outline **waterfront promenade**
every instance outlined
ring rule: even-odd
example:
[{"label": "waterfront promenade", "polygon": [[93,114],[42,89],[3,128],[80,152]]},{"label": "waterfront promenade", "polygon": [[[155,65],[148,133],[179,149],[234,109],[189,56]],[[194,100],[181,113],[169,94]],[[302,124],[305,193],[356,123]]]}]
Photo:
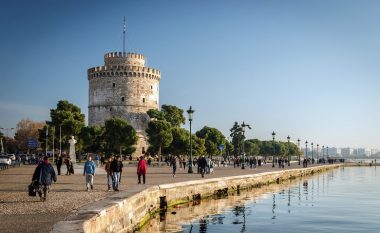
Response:
[{"label": "waterfront promenade", "polygon": [[[31,180],[35,165],[25,165],[20,167],[8,170],[0,171],[0,232],[49,232],[55,223],[63,220],[68,216],[74,213],[80,207],[98,200],[115,195],[115,192],[106,192],[107,187],[105,174],[103,166],[98,168],[94,180],[94,190],[90,192],[85,191],[85,180],[80,164],[73,175],[69,176],[62,175],[58,177],[57,183],[53,184],[46,202],[40,202],[38,197],[29,197],[27,193],[27,187]],[[143,185],[137,185],[136,167],[133,165],[127,165],[121,180],[121,191],[130,196],[154,185],[163,184],[202,179],[199,174],[188,174],[186,169],[177,169],[177,174],[174,179],[171,175],[172,168],[168,166],[158,167],[149,167],[147,175],[147,184]],[[285,166],[285,169],[273,168],[268,164],[251,170],[248,166],[245,170],[239,168],[227,167],[216,167],[214,174],[208,175],[203,179],[230,176],[261,173],[263,172],[303,168],[296,163],[292,163],[291,167]],[[63,175],[67,171],[63,168]]]}]

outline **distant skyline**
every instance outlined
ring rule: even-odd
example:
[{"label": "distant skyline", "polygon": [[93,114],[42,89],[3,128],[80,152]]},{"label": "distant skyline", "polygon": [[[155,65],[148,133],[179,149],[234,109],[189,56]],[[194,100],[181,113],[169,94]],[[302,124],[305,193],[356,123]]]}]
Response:
[{"label": "distant skyline", "polygon": [[162,78],[160,84],[160,104],[171,104],[186,110],[190,105],[195,109],[193,125],[194,132],[206,125],[220,129],[227,138],[234,121],[249,123],[253,128],[245,133],[247,137],[270,141],[272,130],[276,132],[276,140],[286,141],[288,134],[294,140],[301,139],[303,148],[305,140],[330,147],[379,148],[380,116],[380,43],[380,13],[380,0],[312,0],[308,1],[292,0],[253,1],[249,0],[229,1],[225,0],[195,1],[154,0],[128,1],[103,1],[45,0],[27,1],[1,1],[1,8],[6,9],[0,16],[1,73],[0,78],[0,127],[8,128],[16,127],[17,122],[24,118],[40,121],[49,120],[50,108],[55,108],[59,100],[66,99],[79,107],[88,118],[88,91],[87,68],[103,65],[103,57],[106,52],[122,51],[123,18],[126,17],[126,51],[144,54],[149,66],[161,70]]}]

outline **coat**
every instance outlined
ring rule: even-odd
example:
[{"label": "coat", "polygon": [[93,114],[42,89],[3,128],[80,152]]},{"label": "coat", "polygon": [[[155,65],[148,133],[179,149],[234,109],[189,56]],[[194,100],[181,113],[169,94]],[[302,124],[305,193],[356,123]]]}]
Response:
[{"label": "coat", "polygon": [[145,159],[140,159],[137,166],[137,174],[140,175],[146,174],[147,168],[147,164]]},{"label": "coat", "polygon": [[55,172],[54,169],[50,163],[44,161],[44,162],[38,165],[34,172],[32,180],[34,181],[38,181],[39,184],[44,185],[51,185],[53,180],[54,180],[55,183],[57,181],[57,177]]}]

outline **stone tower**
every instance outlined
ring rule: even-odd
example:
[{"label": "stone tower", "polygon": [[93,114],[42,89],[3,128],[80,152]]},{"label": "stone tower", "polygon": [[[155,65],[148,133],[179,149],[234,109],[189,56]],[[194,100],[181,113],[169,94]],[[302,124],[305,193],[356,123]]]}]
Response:
[{"label": "stone tower", "polygon": [[137,133],[138,139],[134,156],[139,156],[147,150],[148,144],[145,130],[150,119],[146,112],[150,109],[158,109],[159,103],[159,91],[160,71],[156,69],[145,67],[145,60],[144,56],[140,54],[119,52],[106,53],[104,59],[105,65],[88,69],[89,93],[89,126],[100,125],[104,125],[105,121],[114,116],[125,119],[133,126]]}]

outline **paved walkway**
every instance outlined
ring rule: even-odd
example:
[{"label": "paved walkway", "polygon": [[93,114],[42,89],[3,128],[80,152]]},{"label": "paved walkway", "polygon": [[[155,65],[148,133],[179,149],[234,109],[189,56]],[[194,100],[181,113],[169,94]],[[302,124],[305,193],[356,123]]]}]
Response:
[{"label": "paved walkway", "polygon": [[[98,167],[94,180],[94,191],[89,192],[85,191],[85,179],[83,176],[82,166],[78,165],[74,175],[68,176],[64,175],[59,176],[57,183],[53,184],[46,202],[40,202],[38,197],[28,197],[27,189],[36,165],[24,165],[17,168],[0,171],[0,232],[4,233],[9,232],[50,232],[54,224],[64,219],[82,206],[113,195],[119,195],[114,192],[106,192],[107,186],[104,167]],[[171,167],[166,166],[162,167],[149,167],[147,175],[147,184],[138,186],[137,182],[136,167],[132,165],[124,167],[126,168],[122,176],[121,183],[121,192],[130,196],[144,189],[153,185],[202,179],[199,174],[188,174],[186,170],[178,168],[176,177],[174,179],[171,174]],[[285,170],[277,168],[272,168],[270,163],[253,169],[248,168],[244,170],[238,168],[228,167],[214,167],[215,173],[211,175],[206,175],[204,179],[210,178],[239,175],[259,173],[270,171]],[[285,169],[290,169],[301,168],[297,163],[292,163],[291,167],[285,166]],[[63,174],[67,171],[63,165]]]}]

